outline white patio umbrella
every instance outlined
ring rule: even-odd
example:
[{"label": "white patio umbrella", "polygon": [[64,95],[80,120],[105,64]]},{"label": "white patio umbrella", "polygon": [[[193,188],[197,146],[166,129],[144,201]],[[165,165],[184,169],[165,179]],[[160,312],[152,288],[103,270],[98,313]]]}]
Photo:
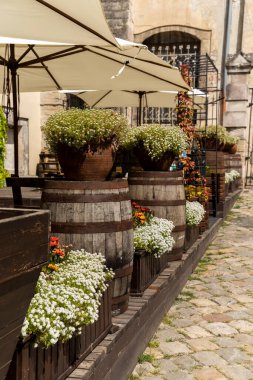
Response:
[{"label": "white patio umbrella", "polygon": [[99,0],[22,0],[0,0],[0,43],[13,43],[13,39],[17,39],[30,40],[46,42],[61,43],[72,45],[94,45],[94,46],[111,44],[117,46],[115,38],[111,32],[104,16],[103,9]]},{"label": "white patio umbrella", "polygon": [[[77,0],[73,1],[65,0],[52,0],[48,1],[40,0],[0,0],[0,44],[1,48],[0,59],[0,66],[5,67],[1,71],[0,76],[3,77],[9,72],[9,76],[6,83],[12,85],[13,101],[14,135],[14,148],[15,174],[18,175],[18,126],[17,103],[17,73],[20,67],[28,53],[33,51],[33,58],[37,57],[37,62],[42,66],[42,61],[34,50],[38,44],[68,44],[73,46],[66,47],[64,54],[70,54],[79,53],[81,46],[87,45],[102,46],[106,45],[113,46],[120,48],[115,38],[111,32],[105,18],[101,4],[99,0]],[[59,54],[59,46],[52,46],[48,55]],[[23,43],[23,52],[20,56],[20,49],[15,49]],[[38,83],[37,91],[42,91],[44,88],[40,88],[41,80]],[[40,74],[32,76],[34,80],[34,77],[40,78]],[[58,84],[55,83],[54,89],[58,88]],[[30,76],[25,78],[25,80],[30,80]],[[45,63],[44,67],[46,71]]]},{"label": "white patio umbrella", "polygon": [[17,91],[16,76],[19,75],[19,92],[50,91],[64,89],[107,89],[112,87],[112,82],[114,89],[125,89],[138,90],[141,79],[144,90],[185,90],[189,89],[178,70],[174,68],[144,48],[144,45],[133,44],[120,40],[116,40],[120,48],[111,45],[105,46],[97,46],[45,45],[28,43],[24,44],[10,45],[6,55],[6,45],[0,45],[0,83],[9,76],[12,83],[14,118],[15,174],[18,175],[18,153],[17,102]]},{"label": "white patio umbrella", "polygon": [[[76,93],[76,95],[87,103],[91,107],[101,108],[118,107],[138,107],[138,125],[142,124],[141,123],[142,107],[157,107],[176,108],[177,104],[177,91],[130,91],[125,90],[119,91],[110,90],[108,91],[85,91],[80,93]],[[188,92],[188,96],[193,96],[193,107],[198,108],[205,103],[206,95],[198,89],[194,89]]]}]

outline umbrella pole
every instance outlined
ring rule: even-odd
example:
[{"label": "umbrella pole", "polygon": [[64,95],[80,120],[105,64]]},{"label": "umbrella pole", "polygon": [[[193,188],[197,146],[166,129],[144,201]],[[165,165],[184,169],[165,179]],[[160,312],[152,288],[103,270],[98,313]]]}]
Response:
[{"label": "umbrella pole", "polygon": [[138,93],[139,97],[139,103],[138,116],[137,125],[140,126],[142,125],[142,101],[144,93],[145,92],[140,92]]},{"label": "umbrella pole", "polygon": [[13,102],[12,106],[13,108],[13,115],[14,137],[14,175],[18,177],[19,175],[19,154],[18,133],[19,135],[18,126],[18,112],[17,91],[17,62],[15,58],[15,48],[13,44],[11,44],[10,47],[10,55],[9,66],[11,73],[12,88]]}]

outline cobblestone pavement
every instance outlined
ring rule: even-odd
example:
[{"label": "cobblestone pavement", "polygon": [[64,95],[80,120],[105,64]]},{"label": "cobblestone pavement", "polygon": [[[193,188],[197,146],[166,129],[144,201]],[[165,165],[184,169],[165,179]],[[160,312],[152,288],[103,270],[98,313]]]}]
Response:
[{"label": "cobblestone pavement", "polygon": [[245,190],[221,227],[215,239],[206,252],[192,276],[170,310],[165,316],[157,331],[146,350],[140,357],[133,373],[128,379],[155,380],[226,380],[253,380],[253,236],[253,190]]}]

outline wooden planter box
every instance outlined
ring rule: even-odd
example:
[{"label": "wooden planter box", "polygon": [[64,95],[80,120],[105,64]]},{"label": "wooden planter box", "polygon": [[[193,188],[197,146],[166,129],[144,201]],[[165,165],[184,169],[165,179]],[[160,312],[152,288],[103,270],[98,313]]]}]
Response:
[{"label": "wooden planter box", "polygon": [[137,250],[134,254],[133,269],[130,292],[132,294],[130,295],[141,296],[146,288],[155,280],[158,275],[159,271],[159,265],[158,259],[154,257],[154,255],[147,252],[143,250]]},{"label": "wooden planter box", "polygon": [[203,206],[206,212],[205,213],[204,217],[198,227],[199,227],[199,233],[200,235],[209,228],[209,206],[208,202],[200,202]]},{"label": "wooden planter box", "polygon": [[35,287],[40,273],[41,268],[46,262],[48,258],[48,242],[49,220],[49,212],[45,211],[35,210],[0,209],[0,239],[1,243],[0,256],[0,363],[0,379],[4,380],[17,343],[28,307],[33,296]]},{"label": "wooden planter box", "polygon": [[18,343],[6,380],[64,380],[77,366],[104,338],[108,333],[112,325],[111,318],[111,308],[112,288],[111,284],[102,297],[101,304],[99,310],[99,318],[94,324],[84,327],[81,335],[75,335],[68,341],[64,343],[59,343],[47,349],[39,348],[41,347],[34,348],[32,339],[28,339],[23,343]]},{"label": "wooden planter box", "polygon": [[237,190],[238,187],[237,182],[235,179],[234,181],[230,182],[229,185],[229,190],[228,188],[229,193],[232,193]]},{"label": "wooden planter box", "polygon": [[161,273],[165,268],[169,266],[169,261],[174,261],[172,260],[172,256],[171,252],[167,252],[165,253],[158,258],[156,259],[158,263],[157,266],[158,264],[158,273]]},{"label": "wooden planter box", "polygon": [[190,226],[186,225],[186,230],[185,241],[184,250],[187,251],[195,242],[198,238],[200,233],[199,225],[197,226]]},{"label": "wooden planter box", "polygon": [[225,183],[225,196],[228,196],[229,190],[229,183]]},{"label": "wooden planter box", "polygon": [[141,296],[145,290],[157,277],[168,265],[169,257],[169,253],[165,253],[159,258],[155,258],[154,255],[147,252],[143,250],[138,250],[134,252],[133,270],[131,284],[131,288],[130,293],[134,296]]}]

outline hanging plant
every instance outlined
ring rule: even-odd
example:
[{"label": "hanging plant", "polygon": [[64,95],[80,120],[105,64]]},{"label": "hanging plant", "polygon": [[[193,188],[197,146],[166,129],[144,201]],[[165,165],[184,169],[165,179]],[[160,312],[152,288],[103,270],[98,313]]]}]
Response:
[{"label": "hanging plant", "polygon": [[3,111],[1,107],[0,108],[0,188],[2,188],[5,184],[5,178],[9,176],[9,172],[5,169],[4,165],[6,152],[7,132],[8,127],[6,119]]}]

